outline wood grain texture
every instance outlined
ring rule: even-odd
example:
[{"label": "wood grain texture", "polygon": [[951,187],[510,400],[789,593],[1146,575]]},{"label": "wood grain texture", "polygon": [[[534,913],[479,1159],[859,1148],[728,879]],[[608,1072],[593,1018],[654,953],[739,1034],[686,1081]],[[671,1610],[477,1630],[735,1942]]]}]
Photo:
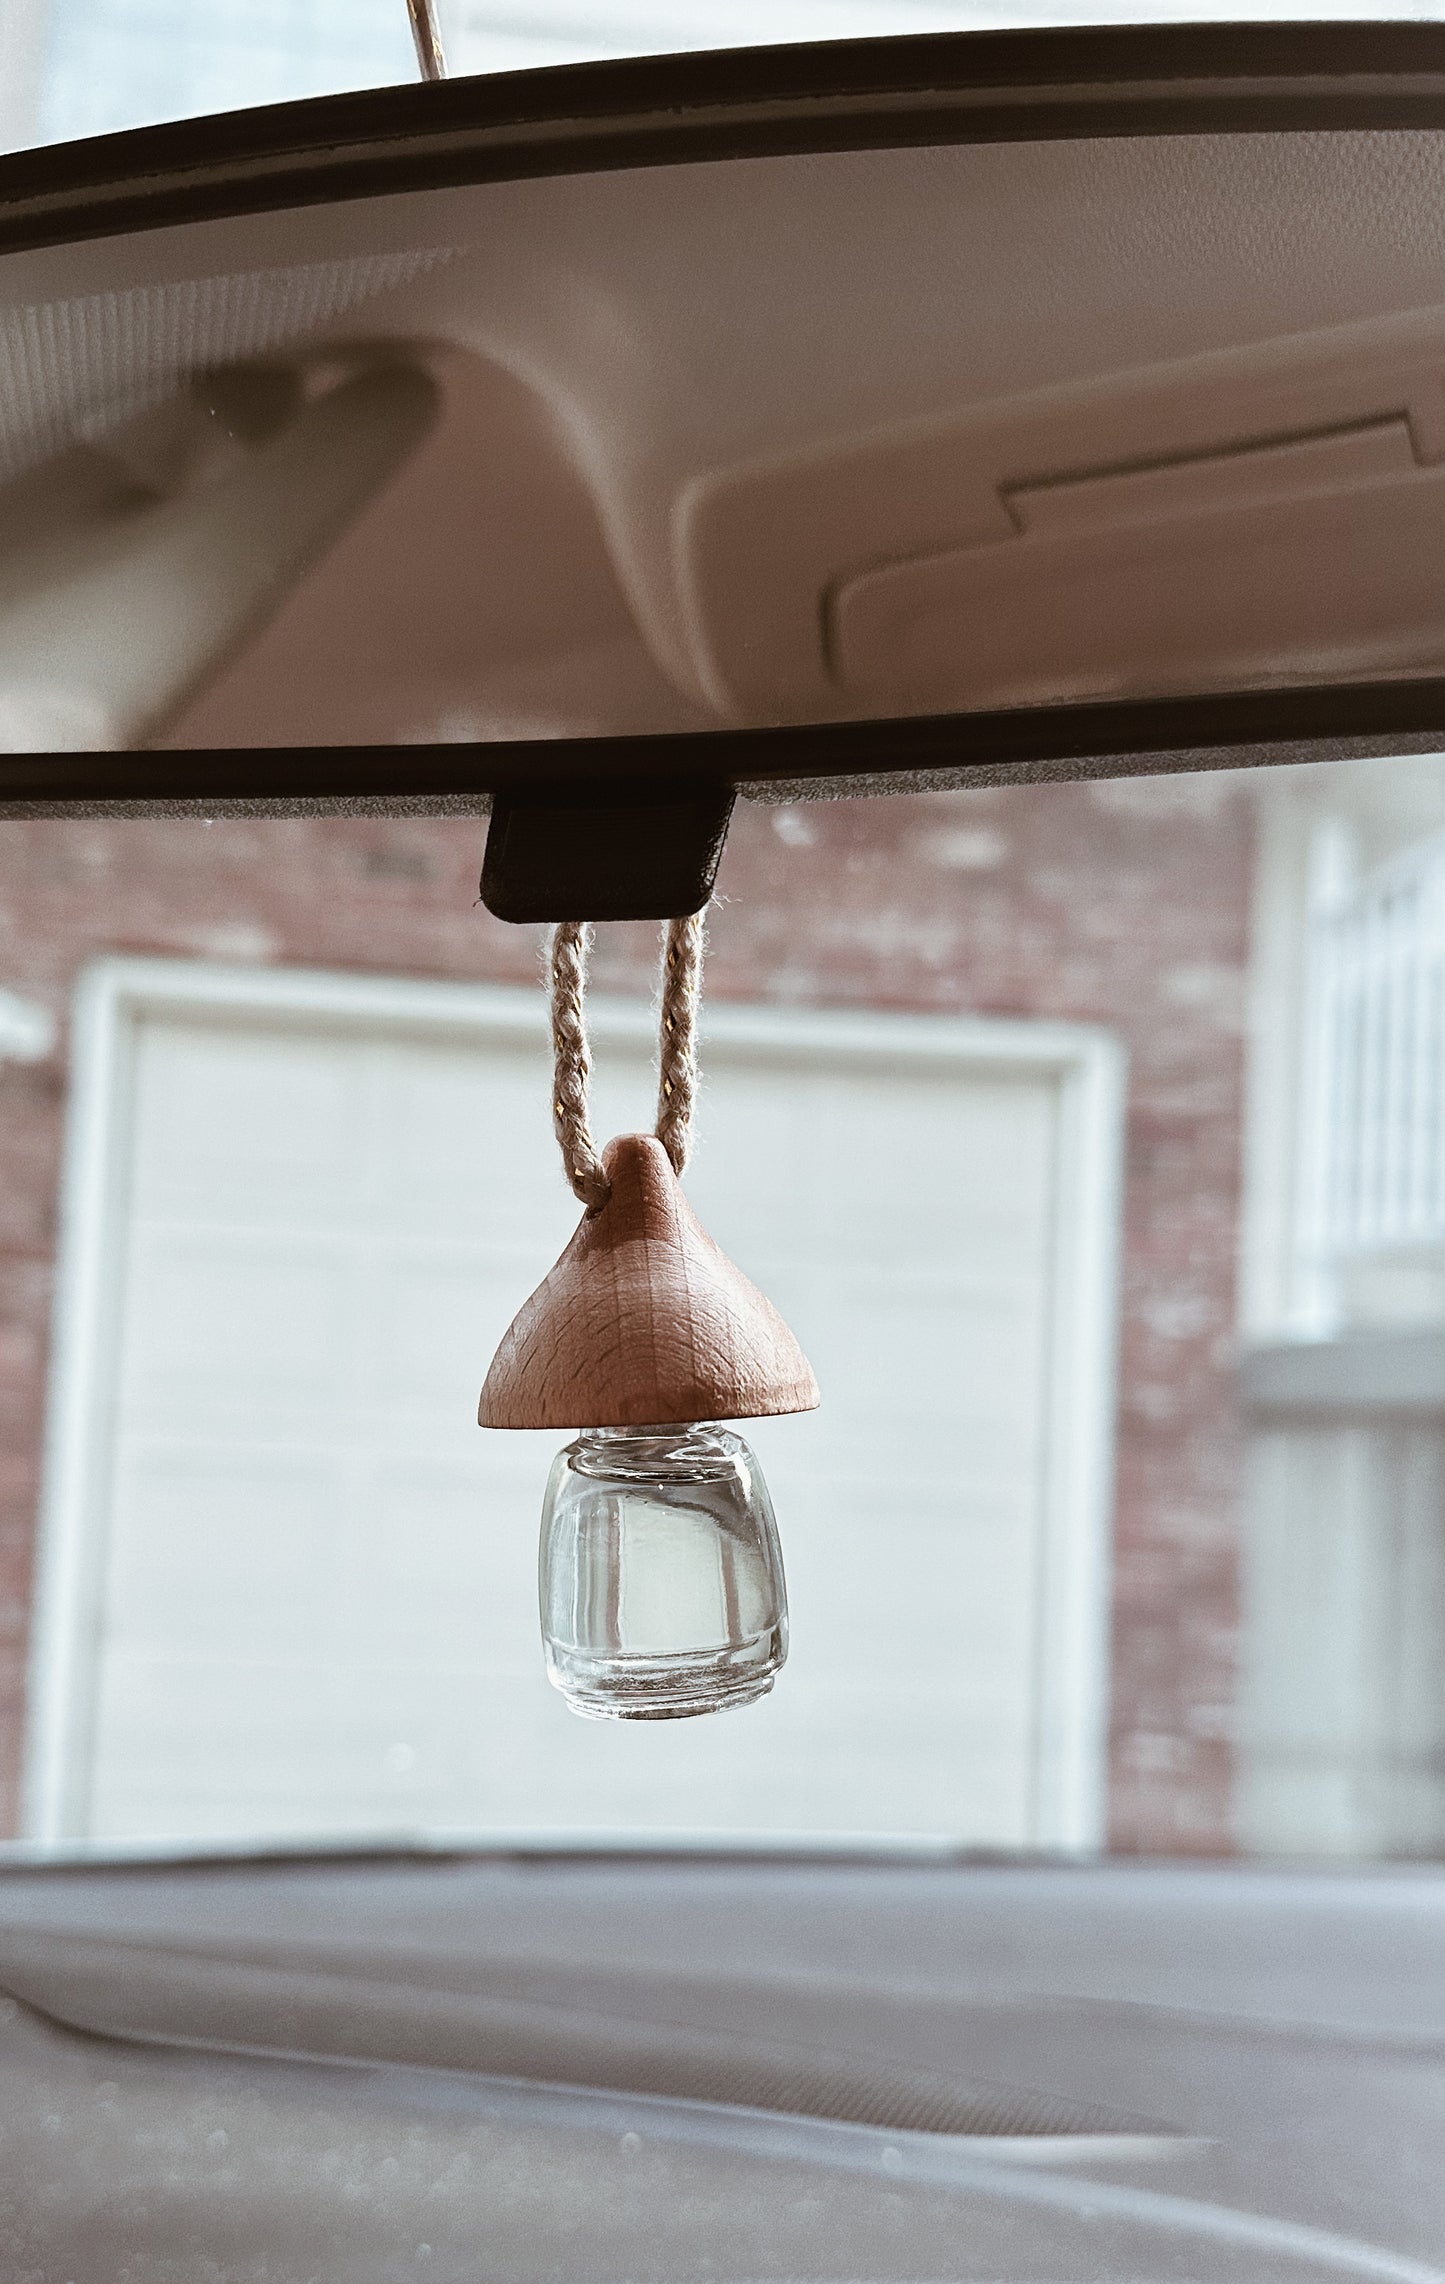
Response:
[{"label": "wood grain texture", "polygon": [[585,1217],[558,1263],[516,1316],[489,1369],[479,1407],[480,1425],[497,1428],[576,1428],[750,1418],[815,1409],[821,1399],[814,1375],[793,1334],[765,1296],[730,1262],[696,1220],[661,1144],[651,1135],[623,1135],[602,1153],[612,1190],[606,1205]]}]

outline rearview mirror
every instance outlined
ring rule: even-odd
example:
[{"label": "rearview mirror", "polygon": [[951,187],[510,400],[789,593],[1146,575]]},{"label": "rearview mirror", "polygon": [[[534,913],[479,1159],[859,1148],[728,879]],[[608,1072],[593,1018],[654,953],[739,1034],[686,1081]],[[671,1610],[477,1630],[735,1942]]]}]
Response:
[{"label": "rearview mirror", "polygon": [[5,161],[0,239],[0,348],[11,376],[0,420],[0,741],[13,802],[115,798],[518,797],[566,785],[574,808],[674,788],[717,810],[740,784],[861,771],[1142,765],[1141,757],[1425,738],[1445,727],[1445,221],[1445,35],[1433,25],[994,34],[599,66],[339,99]]}]

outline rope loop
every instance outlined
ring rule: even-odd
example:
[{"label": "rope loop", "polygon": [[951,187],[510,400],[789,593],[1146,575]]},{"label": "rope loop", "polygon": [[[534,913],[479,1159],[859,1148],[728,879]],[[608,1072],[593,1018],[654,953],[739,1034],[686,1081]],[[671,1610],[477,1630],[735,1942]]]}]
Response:
[{"label": "rope loop", "polygon": [[[553,927],[548,948],[549,993],[554,1061],[553,1123],[570,1186],[591,1213],[601,1209],[611,1192],[589,1124],[591,1057],[585,1018],[587,974],[593,934],[590,923],[568,921]],[[689,1161],[699,1079],[697,1041],[705,931],[701,914],[667,922],[661,971],[659,1085],[656,1133],[679,1177]]]},{"label": "rope loop", "polygon": [[685,1172],[691,1152],[693,1122],[699,1081],[697,1041],[705,931],[702,913],[668,922],[664,943],[661,991],[659,1089],[656,1130],[679,1177]]},{"label": "rope loop", "polygon": [[553,1109],[554,1127],[569,1181],[577,1197],[593,1212],[606,1203],[611,1190],[591,1133],[589,1095],[591,1061],[585,1021],[585,991],[592,930],[587,922],[562,922],[553,929],[549,947],[551,1020],[555,1071]]}]

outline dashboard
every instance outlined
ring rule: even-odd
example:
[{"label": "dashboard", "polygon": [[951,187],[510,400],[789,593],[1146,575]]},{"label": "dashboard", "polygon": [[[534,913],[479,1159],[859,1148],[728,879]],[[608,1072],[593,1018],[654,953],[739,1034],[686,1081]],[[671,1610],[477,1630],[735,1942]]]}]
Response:
[{"label": "dashboard", "polygon": [[1361,2278],[1437,2284],[1445,2269],[1445,1874],[1436,1869],[1345,1870],[535,1853],[7,1868],[0,1886],[0,2272],[17,2284],[160,2284],[163,2280],[589,2279],[589,2284],[801,2278],[1018,2280]]}]

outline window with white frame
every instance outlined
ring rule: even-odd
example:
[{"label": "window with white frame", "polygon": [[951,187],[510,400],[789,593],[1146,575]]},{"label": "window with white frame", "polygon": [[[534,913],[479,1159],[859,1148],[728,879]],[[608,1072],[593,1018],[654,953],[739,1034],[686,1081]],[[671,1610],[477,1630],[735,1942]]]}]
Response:
[{"label": "window with white frame", "polygon": [[1445,1321],[1445,755],[1287,771],[1261,787],[1246,1193],[1241,1245],[1242,1325],[1246,1340],[1329,1337],[1357,1328]]},{"label": "window with white frame", "polygon": [[1333,1328],[1347,1312],[1351,1272],[1370,1266],[1445,1261],[1445,834],[1410,844],[1370,870],[1359,869],[1354,837],[1338,819],[1323,821],[1315,834],[1312,892],[1304,942],[1306,963],[1301,1103],[1301,1175],[1296,1227],[1297,1267],[1302,1302],[1321,1330]]},{"label": "window with white frame", "polygon": [[1241,1841],[1256,1850],[1359,1855],[1437,1851],[1445,1841],[1445,1151],[1445,755],[1284,771],[1261,785],[1251,1095],[1241,1267],[1246,1433],[1237,1817]]}]

